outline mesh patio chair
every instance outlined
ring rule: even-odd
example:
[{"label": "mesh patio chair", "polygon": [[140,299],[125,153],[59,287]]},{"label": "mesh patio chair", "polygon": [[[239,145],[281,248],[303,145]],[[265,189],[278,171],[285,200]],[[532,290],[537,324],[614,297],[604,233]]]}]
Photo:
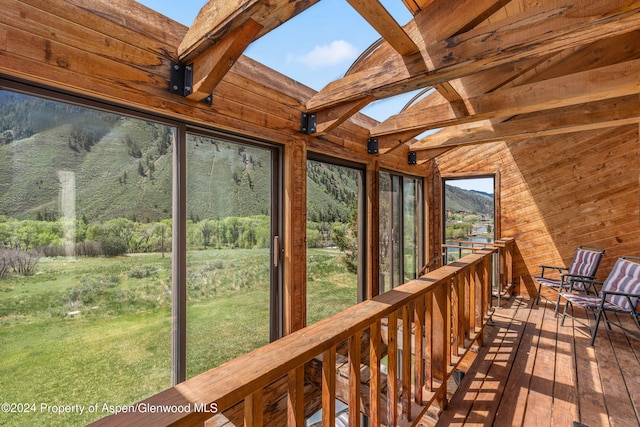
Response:
[{"label": "mesh patio chair", "polygon": [[[601,284],[601,289],[597,295],[574,294],[569,292],[559,294],[568,301],[564,309],[561,325],[564,325],[565,316],[569,316],[592,330],[590,346],[594,345],[596,335],[601,316],[605,319],[608,329],[612,329],[606,312],[629,313],[640,330],[640,318],[637,310],[640,299],[640,257],[625,256],[618,259],[607,279],[603,282],[590,282],[595,285]],[[595,317],[595,324],[592,329],[582,321],[567,313],[569,306],[578,306],[594,313]],[[615,325],[623,328],[622,325]]]},{"label": "mesh patio chair", "polygon": [[[582,245],[577,249],[570,267],[564,267],[541,265],[541,276],[533,278],[538,284],[538,293],[536,299],[536,304],[539,304],[541,297],[551,302],[555,302],[555,310],[557,314],[560,302],[560,293],[566,291],[571,287],[574,292],[581,292],[589,294],[590,290],[595,294],[596,290],[592,287],[592,283],[583,281],[586,279],[590,281],[594,281],[596,273],[605,251],[604,249],[592,246]],[[553,290],[557,293],[556,302],[542,294],[542,287]],[[556,271],[560,274],[560,278],[549,277],[548,270]]]}]

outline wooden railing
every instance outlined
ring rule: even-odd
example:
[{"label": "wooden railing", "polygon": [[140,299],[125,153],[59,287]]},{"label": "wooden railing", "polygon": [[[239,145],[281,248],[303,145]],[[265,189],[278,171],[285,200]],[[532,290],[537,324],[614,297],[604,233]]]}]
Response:
[{"label": "wooden railing", "polygon": [[268,426],[277,425],[303,426],[308,416],[322,408],[322,426],[335,426],[337,400],[348,403],[349,426],[359,426],[361,413],[369,417],[370,425],[414,425],[429,407],[444,408],[447,397],[447,381],[473,343],[482,344],[482,331],[491,313],[491,298],[494,257],[507,254],[496,247],[487,247],[403,285],[285,337],[175,386],[128,408],[128,412],[113,415],[94,422],[94,426],[130,425],[179,426],[222,425]]}]

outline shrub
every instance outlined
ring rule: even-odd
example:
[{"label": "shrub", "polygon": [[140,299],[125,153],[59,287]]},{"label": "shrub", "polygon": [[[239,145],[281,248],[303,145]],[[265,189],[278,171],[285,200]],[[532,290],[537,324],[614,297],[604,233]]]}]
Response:
[{"label": "shrub", "polygon": [[[24,251],[16,249],[8,251],[8,262],[15,273],[27,276],[31,276],[35,273],[38,263],[41,257],[40,253],[34,250]],[[6,263],[6,258],[4,257]]]},{"label": "shrub", "polygon": [[100,241],[103,253],[106,256],[117,256],[124,255],[127,251],[127,246],[126,242],[122,239],[116,236],[106,236]]}]

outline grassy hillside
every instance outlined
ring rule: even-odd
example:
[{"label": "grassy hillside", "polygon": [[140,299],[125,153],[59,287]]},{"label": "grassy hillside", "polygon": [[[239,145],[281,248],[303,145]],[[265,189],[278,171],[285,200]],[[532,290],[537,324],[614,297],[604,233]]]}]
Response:
[{"label": "grassy hillside", "polygon": [[494,209],[494,202],[493,195],[482,192],[466,190],[457,187],[446,185],[446,193],[447,197],[445,203],[446,209],[455,212],[460,212],[459,211],[492,216]]},{"label": "grassy hillside", "polygon": [[[54,219],[60,216],[60,197],[71,197],[76,199],[76,217],[89,223],[100,222],[116,217],[123,217],[142,222],[157,221],[171,217],[172,195],[173,129],[164,125],[0,90],[0,214],[19,219]],[[232,216],[270,215],[270,196],[271,176],[269,151],[190,134],[187,141],[188,217],[196,222],[203,219],[221,219]],[[352,170],[314,161],[308,161],[308,219],[315,222],[348,221],[353,204],[357,196],[357,174]],[[493,198],[489,195],[448,187],[447,207],[451,210],[490,214],[493,208]]]}]

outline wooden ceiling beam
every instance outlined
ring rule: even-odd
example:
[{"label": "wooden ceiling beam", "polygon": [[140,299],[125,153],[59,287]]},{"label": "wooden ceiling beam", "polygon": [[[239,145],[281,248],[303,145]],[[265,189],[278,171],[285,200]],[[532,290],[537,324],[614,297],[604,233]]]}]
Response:
[{"label": "wooden ceiling beam", "polygon": [[539,110],[544,110],[633,94],[640,92],[640,76],[637,71],[640,66],[640,60],[633,60],[622,63],[560,77],[540,82],[502,89],[488,94],[470,98],[464,101],[471,115],[462,117],[447,103],[420,109],[412,109],[390,118],[372,129],[370,133],[372,137],[413,130],[419,133],[429,130],[471,122],[528,113]]},{"label": "wooden ceiling beam", "polygon": [[640,94],[623,97],[535,113],[519,117],[500,123],[462,129],[447,129],[451,132],[434,133],[411,145],[411,151],[424,150],[432,150],[436,148],[452,147],[500,141],[517,140],[543,136],[556,135],[640,123]]},{"label": "wooden ceiling beam", "polygon": [[546,3],[541,7],[531,9],[522,15],[509,18],[430,45],[428,50],[431,58],[439,58],[439,63],[433,71],[422,72],[422,55],[415,55],[408,59],[397,56],[382,64],[360,72],[351,74],[329,84],[306,103],[306,111],[316,111],[361,98],[365,95],[373,95],[376,99],[380,99],[476,73],[489,68],[530,57],[545,55],[578,45],[592,42],[595,34],[617,35],[640,29],[640,3],[626,4],[622,1],[600,0],[579,0],[560,4],[556,2]]},{"label": "wooden ceiling beam", "polygon": [[408,55],[419,51],[419,48],[412,39],[378,0],[347,0],[350,5],[380,34],[395,51],[402,56]]},{"label": "wooden ceiling beam", "polygon": [[177,52],[180,62],[189,63],[210,47],[232,32],[238,27],[244,25],[247,20],[251,19],[262,26],[255,38],[262,36],[315,4],[318,0],[226,0],[222,1],[210,0],[200,11],[178,48]]},{"label": "wooden ceiling beam", "polygon": [[226,74],[263,27],[252,19],[248,19],[240,26],[235,28],[231,33],[214,45],[196,57],[191,65],[193,69],[193,84],[191,94],[186,97],[198,101],[205,98],[211,94],[213,90]]},{"label": "wooden ceiling beam", "polygon": [[[413,20],[400,29],[405,34],[412,40],[420,41],[422,46],[416,46],[420,51],[405,50],[410,53],[401,54],[401,50],[391,45],[391,36],[370,56],[360,61],[348,75],[354,74],[367,75],[372,67],[378,67],[382,64],[389,63],[392,67],[401,66],[411,70],[411,74],[420,74],[428,72],[428,67],[423,55],[427,53],[423,42],[431,37],[438,39],[444,39],[457,33],[475,23],[479,15],[485,16],[488,10],[494,10],[498,4],[502,4],[507,0],[477,0],[471,3],[464,0],[431,1],[431,0],[417,2],[413,5],[417,8],[422,9],[420,23]],[[442,81],[432,86],[458,109],[464,111],[464,106],[461,95],[453,85],[446,81]],[[319,120],[315,136],[322,135],[347,120],[350,116],[345,115],[338,118],[336,112],[328,112],[333,106],[314,110],[317,116],[330,116],[334,118],[329,125],[322,125]],[[368,7],[381,7],[377,1],[353,0],[362,10]],[[361,96],[345,102],[349,105],[368,98],[371,102],[379,98],[373,96]],[[383,22],[374,25],[376,21],[374,13],[359,11],[358,7],[354,6],[366,19],[365,13],[374,16],[368,19],[375,29]],[[352,111],[348,108],[337,108],[343,111]],[[413,8],[405,3],[413,13]],[[371,2],[375,6],[368,6]],[[420,25],[426,29],[421,30]],[[325,128],[324,132],[318,131]]]}]

